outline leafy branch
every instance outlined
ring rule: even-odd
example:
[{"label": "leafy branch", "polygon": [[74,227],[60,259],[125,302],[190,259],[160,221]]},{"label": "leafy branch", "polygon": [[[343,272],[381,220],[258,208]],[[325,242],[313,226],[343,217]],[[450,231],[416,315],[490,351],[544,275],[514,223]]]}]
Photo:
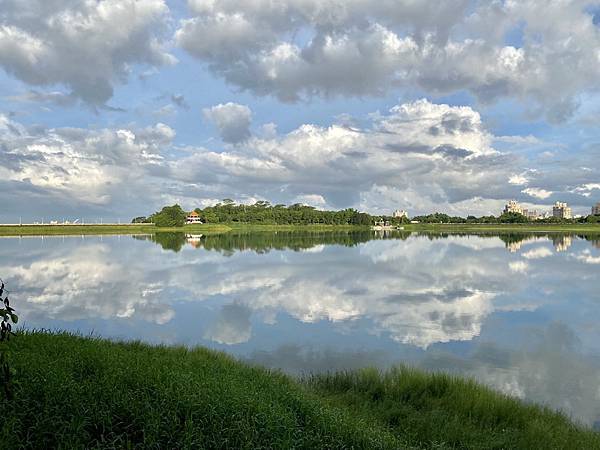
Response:
[{"label": "leafy branch", "polygon": [[10,336],[15,334],[12,331],[12,325],[18,324],[18,318],[10,304],[9,292],[6,288],[5,282],[0,277],[0,301],[3,307],[0,307],[0,317],[2,317],[2,321],[0,324],[0,383],[7,399],[12,399],[11,382],[13,374],[9,364],[9,350],[6,343],[10,340]]}]

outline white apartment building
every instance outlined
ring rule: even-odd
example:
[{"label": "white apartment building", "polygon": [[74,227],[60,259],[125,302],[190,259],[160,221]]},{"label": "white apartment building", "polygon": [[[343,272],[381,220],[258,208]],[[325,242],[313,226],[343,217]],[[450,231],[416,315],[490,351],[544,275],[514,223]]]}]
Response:
[{"label": "white apartment building", "polygon": [[591,214],[594,215],[600,215],[600,202],[599,202],[594,206],[592,207]]},{"label": "white apartment building", "polygon": [[563,219],[570,219],[574,216],[572,216],[572,211],[571,209],[566,202],[556,202],[554,206],[553,207],[553,217],[555,217]]},{"label": "white apartment building", "polygon": [[514,200],[510,200],[505,206],[503,213],[512,213],[523,214],[523,209],[521,205],[516,201]]},{"label": "white apartment building", "polygon": [[408,218],[408,214],[407,211],[403,210],[395,210],[393,213],[393,217],[396,218]]}]

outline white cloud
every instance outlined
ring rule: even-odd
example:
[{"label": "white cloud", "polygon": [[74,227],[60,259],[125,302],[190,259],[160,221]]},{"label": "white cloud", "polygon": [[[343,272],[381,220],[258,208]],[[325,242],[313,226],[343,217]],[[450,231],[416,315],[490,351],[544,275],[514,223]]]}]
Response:
[{"label": "white cloud", "polygon": [[143,273],[127,269],[113,258],[108,247],[100,244],[83,245],[68,254],[57,254],[26,264],[18,264],[2,267],[4,276],[13,278],[26,289],[27,301],[21,306],[25,316],[42,315],[50,318],[70,321],[93,318],[113,319],[118,318],[138,318],[159,324],[165,324],[173,318],[174,312],[172,308],[159,300],[162,288],[160,284],[145,281]]},{"label": "white cloud", "polygon": [[529,181],[529,179],[523,174],[514,174],[512,175],[511,175],[508,181],[510,184],[515,185],[526,185]]},{"label": "white cloud", "polygon": [[[430,2],[362,0],[341,1],[285,0],[277,2],[223,0],[216,2],[188,0],[193,17],[183,19],[176,34],[176,42],[191,54],[207,63],[211,70],[233,84],[261,95],[274,95],[285,101],[295,101],[303,97],[343,95],[348,96],[380,95],[397,87],[418,87],[432,94],[437,94],[467,90],[486,103],[501,97],[512,97],[522,101],[531,114],[545,113],[551,120],[560,121],[570,116],[577,107],[577,95],[583,91],[593,91],[599,88],[600,67],[596,50],[600,44],[600,37],[591,15],[579,1],[551,2],[530,0],[525,2],[480,2],[473,6],[467,1]],[[556,70],[559,61],[562,66],[577,67],[574,71]]]},{"label": "white cloud", "polygon": [[545,247],[537,247],[539,248],[532,249],[522,254],[523,257],[527,259],[539,259],[547,257],[552,256],[552,252],[549,248]]},{"label": "white cloud", "polygon": [[327,209],[328,207],[327,203],[325,199],[322,195],[316,194],[303,194],[296,197],[295,203],[300,203],[305,205],[312,206],[319,209]]},{"label": "white cloud", "polygon": [[522,192],[530,196],[541,199],[545,199],[551,196],[553,193],[552,191],[548,191],[544,189],[531,187],[533,188],[527,188],[521,191]]},{"label": "white cloud", "polygon": [[80,208],[79,213],[84,214],[90,208],[104,208],[112,206],[115,200],[138,202],[147,201],[149,196],[158,194],[160,187],[156,177],[165,173],[166,165],[162,150],[170,145],[175,135],[174,130],[161,122],[151,127],[136,129],[106,129],[94,130],[71,128],[43,129],[29,128],[0,115],[0,142],[3,148],[0,158],[0,175],[4,183],[13,183],[10,187],[4,187],[3,191],[8,197],[13,195],[21,199],[19,203],[28,202],[30,210],[38,214],[37,208],[56,210],[57,206],[63,203],[70,203],[73,210]]},{"label": "white cloud", "polygon": [[519,273],[526,273],[529,269],[529,265],[527,262],[521,261],[513,261],[509,263],[509,268],[512,272]]},{"label": "white cloud", "polygon": [[587,183],[580,186],[578,186],[572,191],[579,194],[585,197],[591,197],[594,190],[600,190],[600,183]]},{"label": "white cloud", "polygon": [[[481,202],[481,194],[495,187],[497,193],[506,187],[507,171],[511,169],[511,160],[490,147],[491,136],[484,128],[478,113],[468,107],[455,107],[432,104],[425,99],[393,107],[388,114],[372,114],[370,127],[363,129],[353,129],[338,125],[326,127],[303,125],[284,135],[253,137],[242,146],[219,152],[200,149],[174,163],[174,171],[184,181],[202,180],[217,182],[237,192],[232,197],[241,197],[241,193],[260,192],[263,196],[276,201],[296,199],[308,194],[322,196],[317,201],[334,207],[355,205],[362,201],[360,196],[374,189],[400,189],[413,206],[421,212],[431,204],[441,208],[462,201]],[[368,209],[377,206],[370,202]]]},{"label": "white cloud", "polygon": [[210,108],[203,109],[204,117],[216,126],[223,141],[236,144],[247,140],[251,136],[249,128],[252,120],[252,112],[249,107],[231,102],[227,102],[229,103],[216,105]]},{"label": "white cloud", "polygon": [[156,66],[172,63],[175,59],[164,50],[161,35],[165,30],[169,9],[163,0],[109,0],[95,1],[75,0],[67,2],[56,0],[3,0],[0,18],[0,65],[6,72],[31,85],[44,86],[64,85],[71,90],[72,95],[92,105],[103,105],[112,97],[114,85],[126,80],[132,67],[137,64]]},{"label": "white cloud", "polygon": [[[413,215],[438,211],[460,216],[499,214],[507,198],[526,200],[528,195],[544,200],[553,195],[564,197],[564,193],[584,199],[572,186],[594,188],[597,171],[579,171],[581,164],[593,167],[593,151],[585,161],[580,156],[550,169],[524,169],[521,157],[493,149],[494,136],[487,130],[478,112],[469,107],[459,107],[420,100],[393,106],[389,111],[372,113],[361,126],[304,124],[283,134],[272,127],[266,132],[250,135],[248,129],[251,111],[242,105],[228,103],[208,109],[206,113],[221,129],[225,140],[237,143],[213,148],[174,145],[175,130],[161,122],[146,128],[132,126],[98,129],[27,126],[0,114],[0,186],[4,195],[4,214],[21,215],[24,198],[32,205],[36,220],[60,210],[62,214],[78,217],[93,213],[94,217],[127,217],[148,214],[164,204],[176,202],[187,208],[217,203],[217,199],[230,198],[246,203],[263,200],[279,203],[304,203],[320,208],[354,208],[380,214],[401,208]],[[524,180],[537,187],[523,187]],[[539,210],[542,205],[525,204]]]},{"label": "white cloud", "polygon": [[592,251],[585,249],[587,250],[584,250],[578,254],[572,256],[576,259],[587,264],[600,264],[600,256],[593,256],[591,252]]}]

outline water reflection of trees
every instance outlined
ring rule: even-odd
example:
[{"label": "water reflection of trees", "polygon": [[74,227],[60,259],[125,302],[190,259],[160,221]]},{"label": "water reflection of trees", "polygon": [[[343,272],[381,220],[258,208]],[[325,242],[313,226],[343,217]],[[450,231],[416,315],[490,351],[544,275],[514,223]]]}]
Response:
[{"label": "water reflection of trees", "polygon": [[175,252],[179,252],[184,246],[187,242],[185,233],[157,233],[152,235],[133,235],[132,237],[137,240],[151,241],[161,246],[165,250],[171,250]]},{"label": "water reflection of trees", "polygon": [[134,239],[143,240],[150,240],[161,246],[163,249],[179,252],[187,243],[196,248],[202,248],[212,251],[219,251],[229,255],[237,251],[250,250],[260,254],[275,250],[286,250],[299,251],[308,250],[323,245],[339,245],[347,247],[352,247],[369,241],[373,239],[406,239],[410,236],[411,232],[398,232],[382,235],[377,235],[370,231],[278,231],[276,232],[259,232],[237,233],[233,232],[213,235],[187,235],[183,233],[158,233],[154,235],[140,236],[134,236]]},{"label": "water reflection of trees", "polygon": [[552,241],[556,251],[559,252],[568,250],[575,239],[580,239],[589,241],[595,246],[600,248],[600,236],[597,234],[549,232],[545,233],[535,232],[508,232],[504,233],[492,232],[419,232],[418,235],[426,237],[431,240],[440,239],[445,239],[451,237],[466,237],[475,235],[481,238],[499,239],[503,241],[507,250],[512,253],[518,251],[525,243],[545,239]]},{"label": "water reflection of trees", "polygon": [[518,251],[525,243],[546,239],[552,242],[557,252],[567,251],[575,239],[587,240],[600,249],[600,238],[597,234],[571,233],[508,232],[504,233],[492,232],[413,232],[394,231],[383,233],[378,233],[370,231],[273,231],[271,232],[234,232],[211,235],[193,235],[182,233],[157,233],[153,235],[134,235],[133,239],[144,240],[149,240],[159,245],[165,250],[179,252],[187,244],[196,248],[202,248],[212,251],[219,251],[226,255],[230,255],[237,251],[251,250],[260,254],[267,253],[272,250],[286,250],[299,251],[308,250],[323,245],[338,245],[350,247],[373,240],[396,239],[407,240],[411,235],[426,238],[430,240],[445,239],[452,237],[461,237],[476,236],[480,238],[499,239],[504,243],[507,250],[512,253]]}]

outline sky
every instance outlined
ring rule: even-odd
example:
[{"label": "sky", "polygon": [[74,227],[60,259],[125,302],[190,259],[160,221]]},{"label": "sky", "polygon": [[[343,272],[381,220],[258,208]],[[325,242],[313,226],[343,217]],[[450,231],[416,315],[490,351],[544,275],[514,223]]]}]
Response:
[{"label": "sky", "polygon": [[491,1],[347,0],[0,0],[0,222],[52,220],[127,221],[177,202],[186,209],[209,206],[227,197],[239,202],[305,203],[323,209],[353,208],[379,215],[403,208],[413,215],[438,211],[461,215],[498,215],[506,201],[514,199],[529,207],[548,212],[555,201],[568,201],[576,214],[589,214],[591,206],[600,200],[600,1],[555,0]]}]

